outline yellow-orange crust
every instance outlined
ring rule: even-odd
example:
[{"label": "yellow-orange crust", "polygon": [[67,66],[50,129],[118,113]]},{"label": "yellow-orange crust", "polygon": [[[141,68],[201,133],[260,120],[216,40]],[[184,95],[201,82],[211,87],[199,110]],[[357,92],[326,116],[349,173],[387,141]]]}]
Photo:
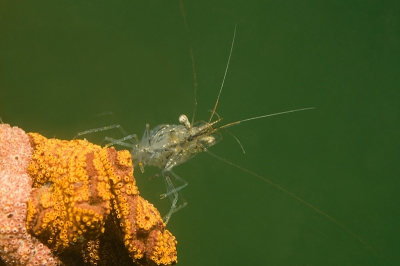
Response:
[{"label": "yellow-orange crust", "polygon": [[90,265],[99,265],[114,264],[109,259],[113,257],[106,247],[110,246],[105,235],[110,235],[122,242],[131,260],[138,265],[172,265],[177,263],[176,241],[174,236],[166,229],[160,214],[154,206],[140,196],[134,177],[131,156],[128,151],[117,151],[113,148],[103,148],[84,140],[75,140],[69,141],[54,139],[48,139],[37,133],[28,133],[34,151],[27,171],[33,179],[33,191],[27,205],[27,217],[26,226],[28,230],[51,249],[55,254],[61,254],[80,249],[83,261]]}]

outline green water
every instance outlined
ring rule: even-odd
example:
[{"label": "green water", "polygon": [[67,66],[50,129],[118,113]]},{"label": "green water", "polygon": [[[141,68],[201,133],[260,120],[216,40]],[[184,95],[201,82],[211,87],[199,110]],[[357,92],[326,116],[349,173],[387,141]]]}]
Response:
[{"label": "green water", "polygon": [[[5,122],[51,137],[70,139],[79,131],[115,123],[121,124],[128,132],[142,134],[145,124],[177,123],[179,114],[193,115],[193,76],[189,48],[192,44],[199,87],[197,119],[208,119],[221,83],[236,22],[237,30],[233,54],[218,111],[224,122],[293,109],[314,106],[314,110],[245,123],[229,130],[239,139],[246,150],[245,155],[230,134],[223,132],[224,140],[211,150],[218,155],[253,171],[285,188],[328,214],[355,233],[356,237],[322,215],[264,181],[224,163],[206,154],[202,154],[176,169],[176,173],[188,181],[190,185],[183,191],[189,206],[173,215],[167,228],[177,237],[179,265],[396,265],[400,264],[399,245],[399,162],[400,40],[400,3],[394,1],[284,1],[184,1],[189,33],[184,25],[179,1],[155,1],[70,1],[58,2],[0,1],[0,115]],[[158,170],[149,168],[148,172],[136,176],[143,195],[153,201],[165,213],[169,203],[158,201],[158,195],[163,192],[162,180],[147,181],[147,177]],[[103,136],[95,134],[85,137],[98,143]],[[119,137],[118,130],[106,134]],[[97,115],[112,110],[113,115]]]}]

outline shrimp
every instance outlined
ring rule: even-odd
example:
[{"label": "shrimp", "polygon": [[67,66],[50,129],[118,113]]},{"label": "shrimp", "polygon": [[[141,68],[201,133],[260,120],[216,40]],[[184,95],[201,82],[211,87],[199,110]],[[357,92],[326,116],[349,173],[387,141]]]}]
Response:
[{"label": "shrimp", "polygon": [[[117,128],[126,136],[118,140],[106,136],[105,140],[110,142],[105,146],[111,146],[117,144],[130,149],[134,166],[139,166],[142,173],[144,172],[146,166],[154,166],[160,168],[161,172],[150,178],[152,179],[159,176],[163,176],[166,186],[166,192],[160,195],[161,200],[169,196],[171,203],[170,210],[164,218],[164,222],[168,223],[173,213],[188,205],[179,191],[185,188],[188,184],[185,180],[174,173],[173,168],[186,162],[199,153],[203,152],[207,152],[215,157],[233,165],[234,164],[210,152],[208,149],[218,143],[222,138],[220,131],[227,128],[241,123],[268,117],[302,111],[314,109],[314,107],[303,108],[286,111],[254,117],[236,121],[217,127],[222,120],[216,112],[226,77],[233,49],[236,32],[236,25],[234,32],[227,64],[220,89],[215,104],[208,122],[204,121],[194,122],[194,114],[191,123],[185,113],[179,116],[179,125],[173,125],[163,124],[157,126],[150,130],[150,125],[146,124],[145,131],[141,140],[134,134],[128,135],[124,129],[119,125],[112,125],[80,132],[74,138],[91,133]],[[181,183],[177,188],[173,183],[171,177]],[[182,198],[182,204],[177,206],[178,198]],[[239,140],[233,136],[239,144],[243,151],[244,150]],[[193,61],[193,54],[191,49],[192,63]],[[196,98],[195,101],[195,110],[197,103]],[[219,117],[213,121],[214,116]],[[195,92],[197,91],[195,81]]]}]

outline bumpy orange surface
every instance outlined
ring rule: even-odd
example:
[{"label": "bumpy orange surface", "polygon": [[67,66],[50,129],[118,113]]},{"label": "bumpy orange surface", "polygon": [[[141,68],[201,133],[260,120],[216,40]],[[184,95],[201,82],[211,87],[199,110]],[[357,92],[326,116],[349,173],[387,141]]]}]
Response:
[{"label": "bumpy orange surface", "polygon": [[55,139],[48,139],[36,133],[28,133],[34,151],[27,171],[33,179],[33,191],[27,205],[27,219],[26,226],[29,232],[43,242],[56,254],[64,255],[80,250],[83,262],[92,265],[111,265],[124,260],[123,254],[115,255],[116,246],[120,241],[131,260],[137,265],[171,265],[177,263],[176,241],[172,234],[167,230],[157,209],[147,201],[140,197],[133,174],[133,169],[130,152],[126,151],[117,151],[113,148],[102,148],[85,140],[78,140],[66,141]]}]

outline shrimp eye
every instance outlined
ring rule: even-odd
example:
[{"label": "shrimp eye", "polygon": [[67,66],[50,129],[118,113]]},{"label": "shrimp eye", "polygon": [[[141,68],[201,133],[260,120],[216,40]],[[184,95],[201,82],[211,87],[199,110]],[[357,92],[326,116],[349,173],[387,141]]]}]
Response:
[{"label": "shrimp eye", "polygon": [[179,122],[182,124],[188,129],[191,127],[187,117],[187,116],[183,114],[179,116]]},{"label": "shrimp eye", "polygon": [[183,114],[179,116],[179,121],[181,124],[185,124],[188,120],[187,116]]}]

